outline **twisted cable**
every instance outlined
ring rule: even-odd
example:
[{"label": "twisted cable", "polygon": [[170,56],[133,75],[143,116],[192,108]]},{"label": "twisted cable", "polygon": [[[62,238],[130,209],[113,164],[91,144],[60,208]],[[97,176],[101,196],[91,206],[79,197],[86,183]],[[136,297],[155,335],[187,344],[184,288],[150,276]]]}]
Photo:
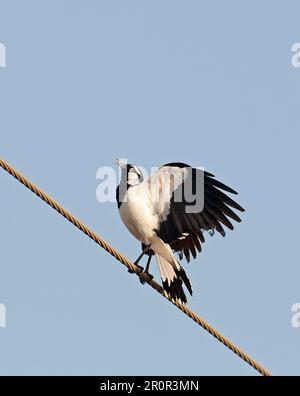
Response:
[{"label": "twisted cable", "polygon": [[136,265],[129,260],[93,231],[85,225],[48,195],[6,162],[0,158],[0,165],[3,169],[50,206],[69,221],[71,223],[104,249],[117,260],[127,267],[130,271],[135,273],[140,279],[142,281],[148,284],[159,293],[205,330],[251,366],[258,372],[264,376],[271,376],[270,372],[244,352],[237,346],[215,329],[205,320],[190,309],[187,305],[183,304],[177,300],[172,299],[170,295],[163,289],[161,285],[156,282],[144,272],[138,272]]}]

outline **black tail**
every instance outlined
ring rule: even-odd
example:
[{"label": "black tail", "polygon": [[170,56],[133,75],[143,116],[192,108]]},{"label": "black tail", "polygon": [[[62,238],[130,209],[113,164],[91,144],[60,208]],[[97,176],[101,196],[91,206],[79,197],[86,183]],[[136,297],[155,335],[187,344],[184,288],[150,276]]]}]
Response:
[{"label": "black tail", "polygon": [[187,303],[187,299],[183,287],[183,282],[192,296],[192,288],[191,283],[186,274],[184,270],[176,260],[176,268],[166,260],[160,256],[156,255],[157,259],[162,280],[163,287],[174,300],[178,299],[183,303]]}]

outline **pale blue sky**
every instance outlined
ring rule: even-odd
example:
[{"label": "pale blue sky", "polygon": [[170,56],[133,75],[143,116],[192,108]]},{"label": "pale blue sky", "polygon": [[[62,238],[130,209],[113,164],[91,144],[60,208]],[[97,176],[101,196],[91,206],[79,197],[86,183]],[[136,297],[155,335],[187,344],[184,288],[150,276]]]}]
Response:
[{"label": "pale blue sky", "polygon": [[[300,330],[291,326],[291,305],[300,301],[299,230],[299,132],[300,70],[291,67],[291,45],[300,41],[299,19],[300,7],[299,1],[150,1],[0,0],[0,41],[7,46],[7,69],[0,69],[0,155],[45,190],[132,260],[140,251],[140,244],[124,229],[114,203],[101,204],[96,201],[96,172],[99,167],[113,165],[115,157],[126,157],[132,162],[145,167],[156,166],[169,161],[182,161],[205,168],[240,192],[239,201],[247,210],[240,225],[224,239],[220,237],[208,238],[201,256],[185,267],[192,280],[195,292],[190,301],[191,307],[275,374],[300,374]],[[256,375],[255,371],[149,288],[142,285],[111,257],[0,169],[1,206],[0,301],[7,307],[7,328],[0,328],[0,374],[55,374],[128,375],[133,374],[172,375]]]}]

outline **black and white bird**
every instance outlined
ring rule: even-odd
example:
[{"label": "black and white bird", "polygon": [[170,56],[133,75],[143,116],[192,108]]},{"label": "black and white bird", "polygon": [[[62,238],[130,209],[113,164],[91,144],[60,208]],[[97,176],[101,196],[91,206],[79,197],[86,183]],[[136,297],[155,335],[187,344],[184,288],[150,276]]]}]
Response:
[{"label": "black and white bird", "polygon": [[[212,235],[216,231],[225,236],[223,225],[232,230],[233,226],[230,219],[240,222],[240,217],[232,210],[245,211],[242,207],[226,194],[223,191],[233,194],[238,194],[233,189],[215,179],[213,174],[183,163],[169,163],[162,166],[149,177],[144,180],[141,170],[137,167],[118,159],[117,163],[121,168],[121,180],[116,192],[116,196],[121,219],[132,235],[142,243],[142,253],[135,262],[140,272],[144,269],[138,265],[144,254],[148,255],[148,260],[145,271],[149,274],[150,259],[155,255],[164,288],[173,299],[177,299],[184,303],[188,302],[183,287],[183,283],[192,296],[192,289],[191,282],[174,254],[178,252],[180,261],[184,256],[189,263],[191,255],[195,260],[197,252],[201,252],[201,246],[204,242],[204,232],[208,231]],[[194,200],[187,200],[185,189],[187,185],[192,191]],[[198,208],[195,204],[198,194],[201,199]],[[192,209],[194,204],[195,210],[188,210],[189,206]]]}]

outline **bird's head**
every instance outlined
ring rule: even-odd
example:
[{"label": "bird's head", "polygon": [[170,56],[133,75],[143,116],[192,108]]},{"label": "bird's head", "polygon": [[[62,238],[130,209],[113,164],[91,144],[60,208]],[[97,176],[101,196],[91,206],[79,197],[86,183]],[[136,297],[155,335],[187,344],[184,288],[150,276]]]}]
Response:
[{"label": "bird's head", "polygon": [[119,167],[120,167],[122,172],[121,177],[121,181],[127,181],[127,186],[129,187],[134,186],[140,184],[143,180],[143,176],[141,170],[137,167],[135,165],[129,164],[123,160],[117,159],[116,162]]}]

